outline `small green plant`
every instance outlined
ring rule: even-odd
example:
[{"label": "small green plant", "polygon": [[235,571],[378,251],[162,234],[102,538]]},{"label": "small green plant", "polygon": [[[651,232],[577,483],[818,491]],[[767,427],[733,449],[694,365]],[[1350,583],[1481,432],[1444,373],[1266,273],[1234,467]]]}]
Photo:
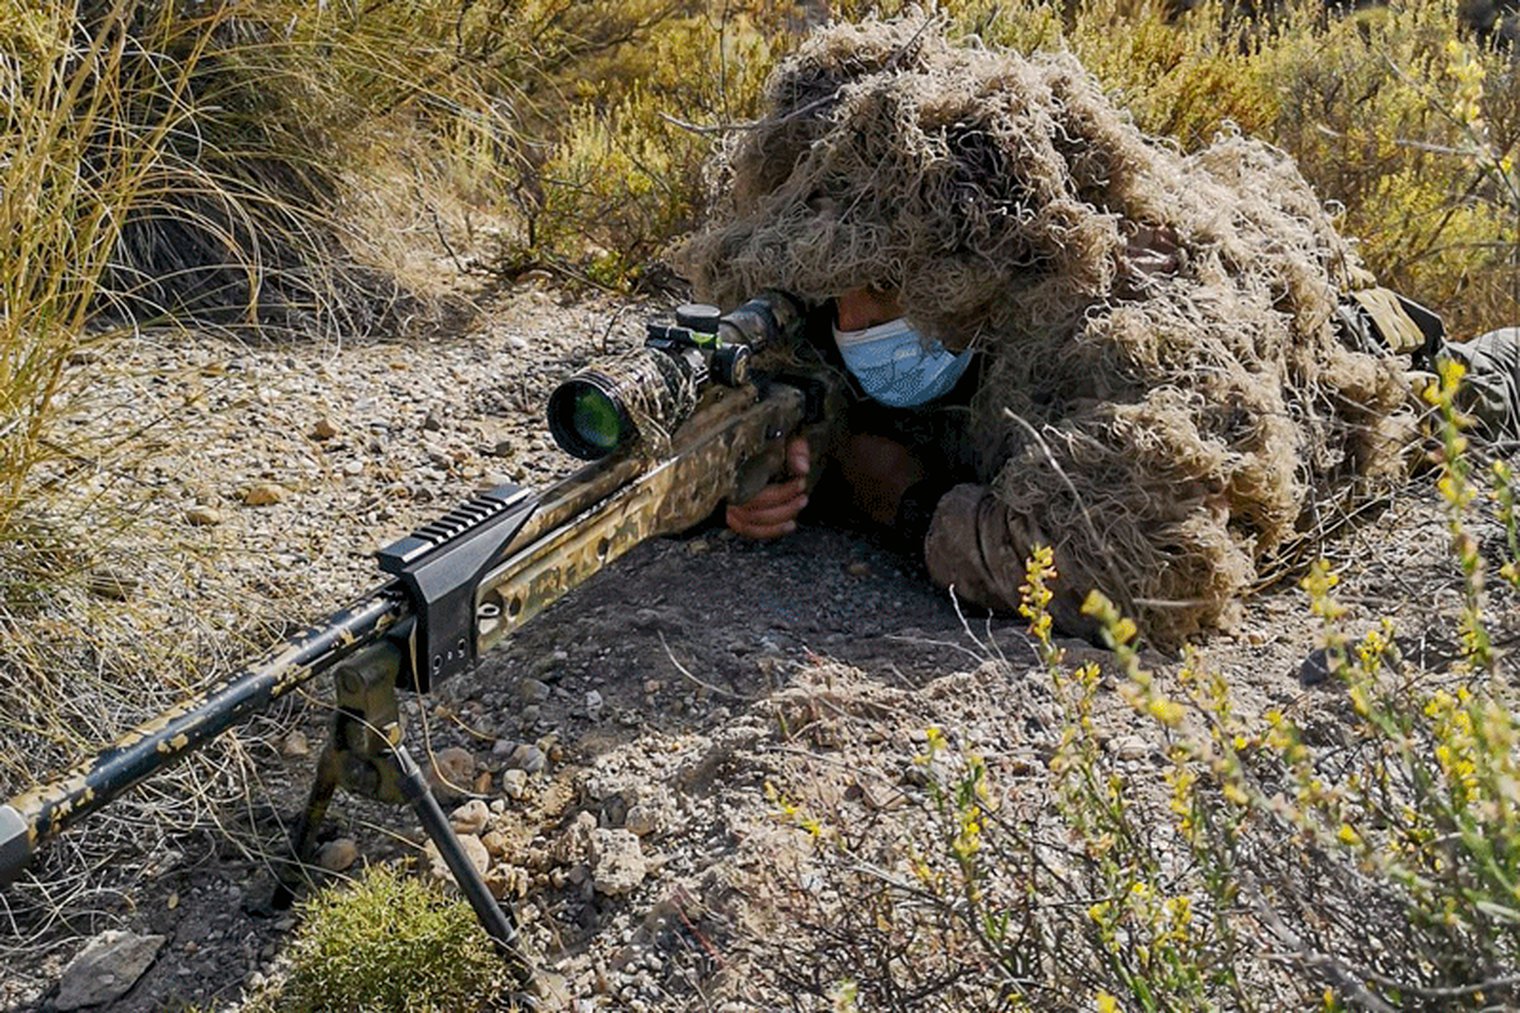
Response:
[{"label": "small green plant", "polygon": [[351,885],[327,887],[303,905],[304,919],[291,950],[291,972],[278,993],[264,998],[272,1010],[467,1011],[489,1007],[508,983],[507,969],[465,902],[445,895],[437,885],[386,866],[374,866]]}]

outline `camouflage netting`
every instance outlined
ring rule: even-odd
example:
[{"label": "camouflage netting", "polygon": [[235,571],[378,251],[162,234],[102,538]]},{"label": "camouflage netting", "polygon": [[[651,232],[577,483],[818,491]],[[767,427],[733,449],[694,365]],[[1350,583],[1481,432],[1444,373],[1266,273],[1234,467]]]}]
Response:
[{"label": "camouflage netting", "polygon": [[[1294,166],[1279,151],[1230,135],[1191,157],[1140,133],[1071,55],[1027,56],[948,43],[936,23],[917,20],[822,29],[780,67],[767,86],[768,114],[755,128],[739,132],[718,163],[716,209],[708,228],[688,241],[676,258],[702,297],[727,306],[768,285],[818,300],[866,284],[899,289],[908,319],[952,348],[976,346],[988,353],[988,372],[971,417],[984,475],[1002,501],[1051,539],[1068,587],[1099,586],[1137,616],[1153,640],[1166,645],[1231,618],[1236,600],[1274,559],[1318,536],[1332,504],[1398,474],[1403,383],[1389,364],[1341,346],[1331,323],[1338,290],[1367,282],[1364,270]],[[1174,270],[1146,274],[1129,248],[1157,230],[1174,230],[1179,248]]]}]

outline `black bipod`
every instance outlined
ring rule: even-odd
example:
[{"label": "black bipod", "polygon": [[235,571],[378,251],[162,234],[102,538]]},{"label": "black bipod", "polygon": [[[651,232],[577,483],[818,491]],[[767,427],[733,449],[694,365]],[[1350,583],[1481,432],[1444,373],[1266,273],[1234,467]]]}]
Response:
[{"label": "black bipod", "polygon": [[[387,803],[410,805],[501,955],[512,964],[519,986],[528,991],[535,986],[535,964],[523,948],[510,906],[504,909],[491,894],[481,874],[466,855],[416,762],[404,746],[395,684],[402,660],[401,650],[386,641],[360,651],[334,669],[337,700],[328,741],[321,754],[308,801],[291,834],[293,862],[284,867],[269,906],[275,909],[288,908],[304,877],[303,870],[313,856],[318,831],[337,788]],[[534,1009],[532,996],[517,995],[516,1001]]]}]

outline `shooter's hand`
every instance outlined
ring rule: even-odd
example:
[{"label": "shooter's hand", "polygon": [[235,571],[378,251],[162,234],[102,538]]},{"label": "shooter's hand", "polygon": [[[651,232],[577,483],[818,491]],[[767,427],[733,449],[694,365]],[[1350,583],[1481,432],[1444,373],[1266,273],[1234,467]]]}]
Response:
[{"label": "shooter's hand", "polygon": [[791,478],[768,485],[743,504],[730,504],[726,511],[726,523],[730,529],[743,536],[759,540],[771,540],[796,531],[796,518],[808,501],[804,483],[810,466],[809,444],[804,437],[794,437],[785,448],[786,464]]}]

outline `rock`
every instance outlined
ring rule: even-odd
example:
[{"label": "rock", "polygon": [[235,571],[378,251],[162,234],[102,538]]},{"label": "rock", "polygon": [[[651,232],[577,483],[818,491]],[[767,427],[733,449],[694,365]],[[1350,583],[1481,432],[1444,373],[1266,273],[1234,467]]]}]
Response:
[{"label": "rock", "polygon": [[502,458],[510,457],[514,449],[512,441],[508,439],[500,439],[486,452],[487,456],[492,456]]},{"label": "rock", "polygon": [[596,819],[590,812],[579,811],[562,834],[552,845],[550,851],[551,860],[558,865],[571,866],[588,860],[591,849],[591,835],[596,826]]},{"label": "rock", "polygon": [[502,792],[509,798],[516,800],[521,799],[525,793],[528,775],[524,769],[511,768],[502,772]]},{"label": "rock", "polygon": [[465,803],[454,810],[450,817],[451,826],[457,834],[479,834],[485,827],[489,820],[490,814],[489,808],[484,801],[476,799]]},{"label": "rock", "polygon": [[498,739],[493,743],[492,755],[498,757],[509,757],[519,744],[515,741],[510,739]]},{"label": "rock", "polygon": [[185,512],[185,521],[192,526],[213,526],[221,523],[223,519],[222,513],[213,507],[202,505],[194,505]]},{"label": "rock", "polygon": [[610,829],[596,828],[591,831],[590,840],[592,878],[596,892],[609,896],[620,896],[631,892],[641,884],[646,874],[646,862],[641,851],[638,836],[625,829]]},{"label": "rock", "polygon": [[529,774],[541,772],[547,764],[547,758],[544,752],[536,746],[524,743],[516,747],[508,760],[509,767]]},{"label": "rock", "polygon": [[430,781],[440,793],[451,796],[457,796],[470,789],[473,783],[476,765],[475,757],[468,750],[456,746],[443,749],[436,753],[428,771]]},{"label": "rock", "polygon": [[548,699],[550,691],[547,684],[535,678],[528,677],[521,680],[519,687],[519,693],[524,702],[530,704],[540,704]]},{"label": "rock", "polygon": [[492,782],[492,775],[490,771],[482,770],[476,776],[473,786],[474,792],[478,795],[489,794]]},{"label": "rock", "polygon": [[1148,755],[1151,750],[1150,743],[1142,737],[1137,735],[1116,736],[1109,744],[1111,750],[1119,759],[1140,759]]},{"label": "rock", "polygon": [[612,795],[602,800],[602,818],[600,822],[603,826],[618,827],[625,825],[626,817],[629,806],[626,800],[620,795]]},{"label": "rock", "polygon": [[[473,835],[455,835],[469,861],[483,876],[490,865],[490,856],[480,838]],[[453,882],[454,878],[436,845],[430,839],[423,850],[428,858],[432,874],[440,878]]]},{"label": "rock", "polygon": [[327,418],[323,416],[314,425],[310,434],[314,440],[328,440],[339,434],[339,428]]},{"label": "rock", "polygon": [[597,690],[589,690],[585,696],[585,704],[588,717],[592,720],[598,720],[604,707],[604,701],[602,696]]},{"label": "rock", "polygon": [[508,850],[510,846],[510,840],[507,835],[497,830],[491,830],[482,835],[481,840],[489,855],[495,858],[501,858]]},{"label": "rock", "polygon": [[494,898],[499,901],[512,897],[521,898],[526,896],[529,884],[529,878],[525,870],[509,865],[499,865],[491,869],[485,876],[486,886]]},{"label": "rock", "polygon": [[292,732],[282,740],[279,748],[282,756],[288,759],[297,759],[307,757],[310,753],[310,748],[307,736],[302,732],[297,730]]},{"label": "rock", "polygon": [[436,432],[443,430],[442,420],[435,409],[429,409],[426,414],[424,419],[422,428],[427,431]]},{"label": "rock", "polygon": [[660,821],[657,813],[652,806],[642,805],[634,805],[625,813],[624,828],[640,837],[644,837],[657,832],[660,828]]},{"label": "rock", "polygon": [[66,1011],[113,1002],[129,991],[152,963],[165,940],[163,935],[141,936],[128,931],[108,930],[95,937],[70,963],[63,973],[54,1006],[57,1010]]},{"label": "rock", "polygon": [[246,505],[256,507],[271,505],[281,502],[285,498],[286,491],[281,485],[271,482],[260,482],[249,487],[243,494],[243,501]]},{"label": "rock", "polygon": [[353,865],[358,858],[357,844],[353,839],[344,837],[328,842],[319,849],[317,856],[317,864],[325,870],[336,873],[345,871]]},{"label": "rock", "polygon": [[1298,676],[1301,685],[1308,687],[1322,684],[1329,680],[1332,673],[1328,654],[1325,648],[1318,648],[1310,653],[1300,665]]}]

